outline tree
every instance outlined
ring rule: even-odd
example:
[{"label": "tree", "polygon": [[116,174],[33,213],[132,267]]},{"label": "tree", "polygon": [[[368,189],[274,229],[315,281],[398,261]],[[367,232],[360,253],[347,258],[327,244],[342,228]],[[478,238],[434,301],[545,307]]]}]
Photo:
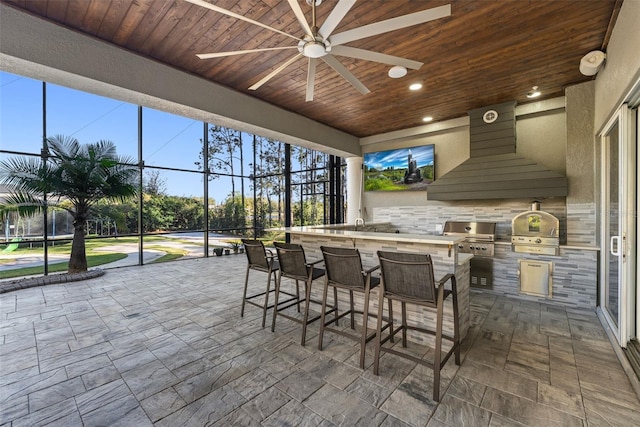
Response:
[{"label": "tree", "polygon": [[100,200],[124,201],[128,198],[136,195],[136,187],[133,183],[137,170],[130,159],[117,156],[114,142],[102,140],[92,144],[81,145],[75,138],[58,135],[47,139],[48,148],[42,158],[16,157],[0,162],[0,183],[6,183],[11,189],[9,195],[0,207],[0,213],[11,211],[34,213],[45,209],[49,206],[58,206],[68,211],[73,219],[74,231],[68,273],[77,273],[87,271],[87,263],[85,245],[85,222],[88,218],[91,210]]},{"label": "tree", "polygon": [[271,196],[277,196],[278,224],[283,224],[283,219],[282,214],[283,210],[282,206],[283,202],[284,186],[283,164],[284,154],[284,144],[275,140],[259,137],[256,144],[257,154],[256,165],[252,164],[254,179],[254,184],[259,191],[261,197],[263,197],[263,190],[266,194],[269,216],[269,225],[271,226],[271,217],[272,207]]},{"label": "tree", "polygon": [[208,152],[209,158],[204,160],[202,151],[200,155],[201,160],[194,163],[203,170],[210,168],[214,169],[209,179],[213,180],[221,176],[217,173],[229,174],[231,178],[232,192],[232,198],[236,196],[234,163],[241,158],[236,156],[236,152],[241,149],[241,140],[239,137],[239,132],[229,128],[215,125],[211,125],[209,129],[208,148]]},{"label": "tree", "polygon": [[[208,156],[205,160],[204,149],[199,153],[199,160],[194,163],[201,169],[210,171],[209,178],[212,181],[223,176],[229,176],[231,184],[231,192],[229,200],[234,204],[238,204],[240,206],[233,206],[233,218],[237,218],[244,217],[244,212],[246,208],[244,176],[244,154],[243,147],[242,132],[221,126],[215,125],[210,125],[208,129],[208,137],[206,143]],[[236,189],[236,179],[240,178],[240,190],[239,199]],[[223,210],[227,212],[229,208],[225,207]],[[247,224],[243,224],[241,228],[245,228]],[[237,176],[237,170],[239,167],[239,176]]]},{"label": "tree", "polygon": [[145,177],[143,181],[143,192],[154,196],[166,194],[167,189],[166,180],[167,179],[163,178],[160,170],[150,170],[146,172]]}]

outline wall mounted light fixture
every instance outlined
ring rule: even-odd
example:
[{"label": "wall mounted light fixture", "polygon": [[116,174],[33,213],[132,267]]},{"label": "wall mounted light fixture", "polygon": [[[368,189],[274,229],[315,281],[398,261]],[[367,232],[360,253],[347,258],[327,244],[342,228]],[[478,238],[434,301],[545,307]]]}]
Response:
[{"label": "wall mounted light fixture", "polygon": [[607,55],[603,51],[595,50],[588,53],[581,59],[579,69],[582,74],[586,76],[592,76],[598,73]]},{"label": "wall mounted light fixture", "polygon": [[540,96],[541,94],[542,93],[538,90],[538,86],[533,86],[531,91],[528,92],[526,96],[528,97],[526,98],[535,98]]}]

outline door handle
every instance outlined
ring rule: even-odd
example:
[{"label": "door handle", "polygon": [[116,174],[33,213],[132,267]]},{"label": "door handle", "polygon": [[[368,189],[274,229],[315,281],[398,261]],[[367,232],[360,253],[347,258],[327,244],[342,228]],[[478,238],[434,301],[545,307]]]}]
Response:
[{"label": "door handle", "polygon": [[[611,236],[610,241],[610,254],[616,256],[620,257],[620,245],[619,247],[620,237],[618,236]],[[615,246],[615,251],[614,249]]]}]

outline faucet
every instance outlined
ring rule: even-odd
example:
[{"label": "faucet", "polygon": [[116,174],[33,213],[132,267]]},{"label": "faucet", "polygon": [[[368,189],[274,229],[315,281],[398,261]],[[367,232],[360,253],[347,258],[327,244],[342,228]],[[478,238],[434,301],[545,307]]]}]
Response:
[{"label": "faucet", "polygon": [[355,231],[359,230],[358,229],[359,224],[360,225],[364,226],[365,224],[365,223],[364,219],[359,217],[355,219]]}]

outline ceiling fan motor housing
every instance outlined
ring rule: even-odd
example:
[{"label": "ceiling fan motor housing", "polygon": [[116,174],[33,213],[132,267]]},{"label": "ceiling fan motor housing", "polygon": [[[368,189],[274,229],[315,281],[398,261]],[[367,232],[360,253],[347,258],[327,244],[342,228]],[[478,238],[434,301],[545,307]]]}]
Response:
[{"label": "ceiling fan motor housing", "polygon": [[324,56],[329,53],[331,49],[331,45],[328,41],[324,41],[319,37],[312,39],[306,35],[305,40],[301,40],[298,44],[298,49],[305,57],[312,58],[319,58]]}]

